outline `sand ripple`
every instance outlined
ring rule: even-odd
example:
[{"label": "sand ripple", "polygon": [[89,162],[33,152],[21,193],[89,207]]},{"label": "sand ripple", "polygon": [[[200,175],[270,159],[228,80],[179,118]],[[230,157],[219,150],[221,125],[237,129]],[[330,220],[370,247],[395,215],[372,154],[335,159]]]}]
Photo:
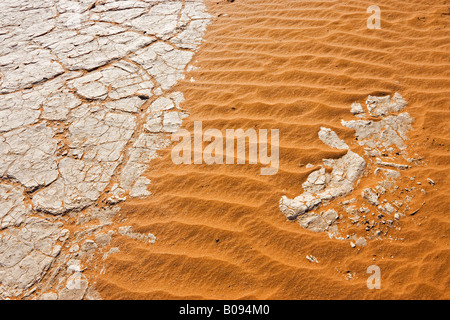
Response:
[{"label": "sand ripple", "polygon": [[[105,273],[97,279],[98,289],[104,298],[197,299],[265,299],[366,298],[370,299],[421,298],[449,298],[450,230],[448,183],[450,176],[450,129],[446,120],[450,114],[449,24],[448,5],[443,2],[430,5],[428,1],[377,1],[382,10],[382,30],[367,30],[366,25],[368,1],[340,1],[238,0],[233,3],[209,0],[209,10],[218,17],[208,29],[205,42],[194,58],[199,69],[191,72],[176,89],[184,93],[186,100],[182,106],[191,113],[182,126],[193,132],[193,121],[202,120],[204,128],[280,128],[280,170],[276,176],[260,176],[258,165],[173,165],[168,148],[146,174],[152,181],[150,199],[126,201],[122,212],[137,231],[154,233],[158,240],[153,246],[145,246],[129,239],[115,239],[122,251],[107,258]],[[340,119],[352,120],[348,107],[355,101],[364,101],[368,95],[390,95],[399,91],[409,103],[408,111],[415,120],[410,136],[409,152],[423,157],[421,162],[408,173],[414,180],[402,180],[401,186],[416,186],[418,181],[426,192],[423,198],[425,205],[418,213],[400,221],[400,230],[392,230],[392,240],[372,241],[359,252],[344,242],[302,229],[295,222],[288,222],[278,209],[278,201],[283,194],[293,198],[302,192],[301,184],[315,168],[300,167],[298,162],[318,164],[325,158],[337,158],[345,154],[318,143],[317,134],[321,126],[331,128],[353,148],[358,149],[353,130],[340,126]],[[379,265],[382,273],[382,290],[368,290],[366,268],[372,264]],[[305,258],[308,254],[316,257],[320,263],[312,263]],[[427,177],[435,182],[434,186],[427,183]]]}]

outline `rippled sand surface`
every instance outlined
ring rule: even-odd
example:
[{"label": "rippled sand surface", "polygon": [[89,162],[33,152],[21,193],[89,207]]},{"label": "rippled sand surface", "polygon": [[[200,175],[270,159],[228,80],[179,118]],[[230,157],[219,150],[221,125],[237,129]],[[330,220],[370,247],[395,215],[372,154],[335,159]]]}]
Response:
[{"label": "rippled sand surface", "polygon": [[[449,42],[450,4],[446,1],[377,1],[381,9],[382,24],[380,30],[369,30],[366,26],[370,1],[341,1],[237,0],[231,3],[227,1],[207,1],[209,11],[215,16],[205,36],[205,41],[194,58],[199,69],[190,72],[175,89],[184,93],[186,99],[181,106],[191,115],[183,121],[183,127],[192,132],[194,121],[202,120],[204,129],[257,128],[280,130],[280,169],[275,176],[261,176],[259,165],[174,165],[171,160],[170,147],[160,152],[160,158],[154,160],[145,175],[150,179],[152,196],[145,200],[127,200],[122,206],[121,215],[136,231],[153,233],[158,240],[151,246],[120,236],[112,240],[122,251],[107,258],[104,271],[96,280],[98,290],[103,299],[348,299],[450,299],[449,196],[450,163],[449,92],[450,85]],[[420,164],[410,169],[399,182],[400,188],[417,187],[425,190],[413,205],[422,206],[417,213],[405,217],[389,233],[391,239],[371,240],[364,248],[352,248],[347,241],[332,240],[324,233],[314,233],[285,218],[277,205],[283,195],[293,198],[302,192],[302,184],[313,169],[298,164],[320,164],[322,159],[341,157],[346,152],[333,150],[318,140],[317,134],[322,125],[332,129],[353,148],[362,151],[356,142],[353,130],[341,126],[341,119],[350,120],[349,106],[354,102],[364,103],[368,95],[392,95],[398,91],[408,102],[407,111],[415,120],[409,133],[408,154],[422,157]],[[367,267],[374,264],[381,268],[381,290],[369,290],[366,285]],[[354,194],[359,194],[371,180],[356,185]],[[313,255],[320,263],[308,262],[306,255]],[[426,182],[429,177],[435,185]]]}]

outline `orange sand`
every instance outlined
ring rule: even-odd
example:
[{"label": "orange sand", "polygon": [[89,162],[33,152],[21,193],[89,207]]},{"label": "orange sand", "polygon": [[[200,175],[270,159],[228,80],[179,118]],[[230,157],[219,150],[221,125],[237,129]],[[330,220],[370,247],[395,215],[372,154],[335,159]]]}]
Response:
[{"label": "orange sand", "polygon": [[[261,176],[257,165],[173,165],[169,149],[164,150],[148,172],[153,194],[149,199],[125,201],[120,215],[138,231],[156,234],[157,242],[151,246],[123,237],[117,237],[114,244],[122,251],[106,259],[105,273],[97,278],[97,288],[104,299],[433,299],[450,299],[449,190],[447,181],[450,177],[450,131],[448,119],[450,115],[450,43],[449,38],[450,2],[446,0],[376,1],[381,8],[382,30],[370,30],[366,28],[367,9],[374,1],[350,1],[237,0],[232,3],[225,1],[207,1],[210,11],[216,18],[210,26],[201,49],[194,59],[199,70],[190,72],[175,90],[181,90],[187,99],[181,106],[191,113],[182,126],[193,133],[193,121],[202,120],[204,129],[259,128],[280,130],[280,170],[276,176]],[[319,141],[316,135],[321,125],[332,128],[355,149],[353,130],[340,126],[340,119],[352,120],[349,108],[352,102],[364,102],[368,95],[394,94],[400,92],[410,105],[406,109],[415,119],[414,128],[410,133],[409,154],[420,154],[428,165],[412,168],[407,175],[415,176],[427,193],[423,198],[425,205],[418,213],[400,220],[401,231],[392,231],[392,236],[403,240],[370,241],[361,251],[351,248],[348,241],[330,240],[326,233],[314,233],[303,229],[296,223],[287,221],[277,206],[281,196],[295,197],[302,192],[301,184],[312,170],[298,164],[321,163],[321,159],[342,155]],[[381,290],[368,290],[366,269],[371,263],[381,267]],[[318,258],[319,264],[309,262],[304,256],[311,254]],[[427,177],[436,181],[435,187],[426,183]],[[356,187],[355,194],[360,194],[364,185]],[[355,274],[354,279],[347,280],[347,273]]]}]

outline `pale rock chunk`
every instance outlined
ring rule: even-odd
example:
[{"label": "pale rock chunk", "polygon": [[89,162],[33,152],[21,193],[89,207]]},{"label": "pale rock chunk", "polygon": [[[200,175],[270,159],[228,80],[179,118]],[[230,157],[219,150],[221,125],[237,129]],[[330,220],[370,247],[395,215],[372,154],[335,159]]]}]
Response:
[{"label": "pale rock chunk", "polygon": [[395,212],[395,208],[389,203],[385,203],[384,205],[380,205],[376,208],[382,212],[387,214],[391,214]]},{"label": "pale rock chunk", "polygon": [[66,90],[61,92],[56,92],[49,96],[46,102],[44,103],[43,108],[42,118],[50,120],[57,120],[59,121],[66,120],[70,110],[81,105],[82,102],[74,95]]},{"label": "pale rock chunk", "polygon": [[280,201],[280,208],[287,218],[292,220],[305,213],[312,210],[326,200],[331,200],[335,198],[344,196],[353,191],[353,186],[363,173],[366,165],[364,159],[352,151],[348,151],[346,155],[338,159],[324,159],[324,164],[333,168],[331,174],[325,173],[323,168],[313,172],[308,176],[308,180],[303,185],[304,193],[293,199],[289,199],[284,195]]},{"label": "pale rock chunk", "polygon": [[367,245],[367,241],[364,237],[360,237],[356,240],[355,245],[358,246],[363,247]]},{"label": "pale rock chunk", "polygon": [[384,174],[387,179],[389,179],[393,180],[397,179],[401,177],[401,175],[399,171],[388,169],[382,168],[378,168],[375,170],[375,174],[377,174],[380,172]]},{"label": "pale rock chunk", "polygon": [[164,114],[163,125],[163,131],[166,132],[173,133],[177,132],[182,123],[182,120],[180,116],[179,112],[168,112]]},{"label": "pale rock chunk", "polygon": [[57,244],[61,229],[62,223],[55,223],[39,218],[29,218],[23,224],[22,229],[7,229],[0,234],[0,297],[5,296],[17,296],[41,280],[57,255],[60,253],[61,246]]},{"label": "pale rock chunk", "polygon": [[371,190],[373,189],[367,188],[363,190],[362,196],[368,203],[372,205],[377,206],[379,205],[379,200],[378,202],[379,197],[376,193]]},{"label": "pale rock chunk", "polygon": [[310,214],[305,214],[304,216],[300,217],[298,221],[301,226],[305,229],[307,229],[314,232],[322,232],[328,229],[328,223],[320,216],[312,213]]},{"label": "pale rock chunk", "polygon": [[67,286],[59,293],[58,300],[82,300],[85,295],[88,288],[88,282],[87,280],[82,278],[83,279],[75,279],[73,280],[74,284]]},{"label": "pale rock chunk", "polygon": [[149,74],[153,76],[160,85],[163,90],[168,90],[180,80],[185,78],[184,71],[185,67],[191,60],[193,56],[194,52],[175,49],[167,43],[161,42],[156,42],[147,48],[137,51],[135,55],[131,57],[133,61],[143,66],[147,70]]},{"label": "pale rock chunk", "polygon": [[[131,6],[125,10],[107,10],[110,9],[114,9],[110,6],[107,9],[107,5],[112,5],[109,3],[102,6],[96,6],[93,11],[97,12],[101,12],[98,20],[104,22],[111,22],[115,24],[123,24],[133,20],[141,15],[146,12],[145,8],[134,8]],[[103,13],[101,10],[104,9]],[[119,9],[124,9],[123,7]]]},{"label": "pale rock chunk", "polygon": [[311,255],[307,255],[306,258],[308,261],[312,262],[319,263],[318,259],[315,257]]},{"label": "pale rock chunk", "polygon": [[330,129],[329,128],[321,127],[319,132],[318,135],[320,140],[324,143],[333,148],[340,149],[349,149],[348,145],[342,140],[338,137],[336,133]]},{"label": "pale rock chunk", "polygon": [[355,115],[359,114],[363,114],[364,113],[364,109],[362,107],[360,103],[353,103],[351,106],[351,113]]},{"label": "pale rock chunk", "polygon": [[405,112],[397,115],[388,115],[391,113],[396,113],[402,110],[408,104],[397,92],[391,100],[391,96],[379,97],[369,96],[367,102],[367,106],[372,116],[384,116],[380,121],[362,120],[341,121],[343,126],[354,129],[360,145],[364,145],[373,148],[388,148],[394,145],[403,151],[406,147],[405,140],[407,140],[406,133],[411,129],[411,125],[413,121],[409,114]]},{"label": "pale rock chunk", "polygon": [[41,300],[58,300],[58,295],[56,293],[48,292],[50,293],[46,293],[42,294],[42,296],[38,299]]},{"label": "pale rock chunk", "polygon": [[134,32],[128,31],[124,28],[120,26],[116,26],[106,23],[98,22],[91,26],[84,27],[77,33],[71,30],[56,29],[52,34],[43,36],[39,40],[41,45],[51,50],[69,70],[91,70],[107,64],[114,60],[122,58],[128,54],[148,45],[154,41],[155,37],[144,36]]},{"label": "pale rock chunk", "polygon": [[154,6],[148,13],[134,19],[129,24],[138,30],[143,31],[147,34],[156,35],[158,38],[167,39],[174,33],[177,26],[178,16],[182,7],[182,3],[177,1],[173,2],[163,2]]},{"label": "pale rock chunk", "polygon": [[150,233],[146,234],[135,232],[133,230],[132,226],[122,226],[124,227],[119,227],[118,232],[119,230],[119,234],[129,237],[129,238],[141,241],[147,242],[151,244],[155,243],[156,239],[154,235]]},{"label": "pale rock chunk", "polygon": [[119,184],[114,184],[111,189],[112,196],[108,197],[107,199],[107,203],[110,204],[116,204],[118,203],[126,200],[126,197],[124,196],[125,192],[125,190],[124,190],[117,185]]},{"label": "pale rock chunk", "polygon": [[122,170],[120,177],[120,186],[124,189],[129,190],[140,176],[144,173],[151,160],[158,157],[157,151],[170,145],[170,140],[166,138],[161,134],[142,133],[138,138],[129,151],[129,157],[127,162]]},{"label": "pale rock chunk", "polygon": [[163,127],[162,124],[163,113],[161,112],[158,112],[154,113],[149,116],[147,121],[144,127],[148,132],[155,133],[161,132]]},{"label": "pale rock chunk", "polygon": [[108,88],[99,81],[102,76],[100,72],[92,73],[80,78],[74,80],[69,83],[69,86],[75,88],[78,94],[84,97],[84,98],[93,100],[96,99],[101,99],[101,100],[106,98],[108,92]]},{"label": "pale rock chunk", "polygon": [[55,153],[57,148],[57,143],[55,139],[53,130],[48,127],[44,124],[40,124],[36,126],[13,130],[3,135],[3,143],[0,139],[0,152],[4,153],[5,157],[0,157],[0,168],[5,168],[5,171],[0,172],[3,176],[16,179],[28,189],[33,189],[37,187],[47,185],[55,181],[58,176],[56,157]]},{"label": "pale rock chunk", "polygon": [[136,198],[145,198],[151,195],[151,191],[148,191],[148,187],[151,183],[152,182],[148,179],[144,177],[140,177],[136,182],[130,192],[130,196]]},{"label": "pale rock chunk", "polygon": [[21,92],[16,92],[10,94],[0,95],[0,133],[23,127],[28,125],[35,124],[38,120],[41,113],[39,109],[45,97],[34,94],[32,95]]},{"label": "pale rock chunk", "polygon": [[206,29],[210,21],[202,19],[202,20],[191,21],[186,29],[181,32],[169,41],[181,48],[194,50],[198,48],[201,43],[202,36],[206,31]]},{"label": "pale rock chunk", "polygon": [[401,111],[407,104],[407,103],[399,93],[395,93],[394,98],[393,96],[392,100],[390,96],[376,97],[378,96],[369,96],[366,102],[369,111],[372,116],[382,116]]},{"label": "pale rock chunk", "polygon": [[0,58],[0,71],[2,75],[2,81],[0,84],[0,94],[8,93],[28,87],[46,80],[54,78],[64,72],[64,70],[60,64],[54,61],[52,54],[47,50],[29,47],[19,47],[18,50]]},{"label": "pale rock chunk", "polygon": [[159,98],[152,103],[150,107],[151,111],[154,112],[170,110],[174,108],[174,104],[172,100],[168,98],[164,97],[160,97],[162,98]]},{"label": "pale rock chunk", "polygon": [[322,213],[322,216],[328,224],[329,225],[333,224],[339,217],[336,211],[331,209],[327,211]]},{"label": "pale rock chunk", "polygon": [[10,227],[17,227],[21,225],[25,220],[27,216],[31,211],[31,205],[25,204],[24,189],[20,187],[16,187],[3,183],[0,186],[0,202],[3,204],[0,207],[0,230]]},{"label": "pale rock chunk", "polygon": [[131,96],[133,97],[124,98],[114,101],[107,102],[103,105],[107,108],[113,111],[120,111],[133,113],[137,113],[142,105],[144,104],[144,100],[143,100],[136,96]]}]

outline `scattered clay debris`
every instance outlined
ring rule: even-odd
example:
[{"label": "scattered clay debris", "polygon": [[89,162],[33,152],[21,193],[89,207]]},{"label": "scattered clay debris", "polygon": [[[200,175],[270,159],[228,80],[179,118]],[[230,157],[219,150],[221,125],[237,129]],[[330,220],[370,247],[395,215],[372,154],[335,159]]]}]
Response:
[{"label": "scattered clay debris", "polygon": [[152,234],[151,233],[147,234],[147,235],[135,232],[132,231],[132,226],[123,226],[125,227],[120,227],[118,231],[120,233],[119,234],[127,236],[133,239],[136,239],[141,241],[145,241],[151,243],[155,243],[156,239],[156,237]]},{"label": "scattered clay debris", "polygon": [[311,255],[307,255],[306,258],[308,261],[312,262],[319,263],[318,259],[315,257]]},{"label": "scattered clay debris", "polygon": [[[350,241],[351,248],[367,246],[367,240],[387,237],[389,230],[397,226],[399,220],[407,215],[410,210],[409,204],[414,198],[415,187],[399,188],[396,182],[402,178],[402,172],[410,170],[411,166],[400,163],[407,159],[407,133],[411,128],[413,120],[407,112],[400,112],[406,107],[407,103],[400,94],[396,93],[393,97],[387,96],[381,97],[369,96],[366,102],[366,111],[358,102],[351,105],[351,113],[360,120],[342,121],[343,126],[354,129],[357,143],[364,147],[365,154],[361,156],[351,150],[347,143],[339,138],[335,132],[328,128],[321,128],[318,134],[320,140],[332,148],[348,151],[340,159],[323,159],[324,165],[311,173],[303,184],[303,193],[292,200],[283,195],[280,201],[280,209],[288,219],[297,221],[301,227],[314,232],[327,232],[330,238]],[[364,177],[372,174],[379,179],[378,184],[362,189],[361,198],[352,193]],[[349,225],[360,226],[361,231],[359,237],[355,234],[343,236],[341,231]],[[337,206],[334,200],[350,195],[354,198],[340,202]],[[331,173],[326,173],[324,166],[333,168]],[[324,208],[328,206],[333,206],[328,211]],[[408,214],[415,214],[418,210]],[[410,194],[405,197],[405,192]]]},{"label": "scattered clay debris", "polygon": [[[339,159],[323,159],[324,165],[333,168],[332,173],[326,173],[324,167],[311,173],[308,177],[307,181],[302,185],[305,192],[301,195],[293,199],[288,199],[284,195],[280,201],[280,208],[289,220],[294,220],[299,216],[317,207],[324,201],[329,201],[335,198],[344,196],[353,191],[353,186],[362,174],[365,167],[365,163],[364,159],[355,153],[349,150],[345,156]],[[332,147],[340,149],[348,149],[347,145],[337,137],[336,133],[326,128],[321,128],[319,134],[319,138],[325,143]]]}]

